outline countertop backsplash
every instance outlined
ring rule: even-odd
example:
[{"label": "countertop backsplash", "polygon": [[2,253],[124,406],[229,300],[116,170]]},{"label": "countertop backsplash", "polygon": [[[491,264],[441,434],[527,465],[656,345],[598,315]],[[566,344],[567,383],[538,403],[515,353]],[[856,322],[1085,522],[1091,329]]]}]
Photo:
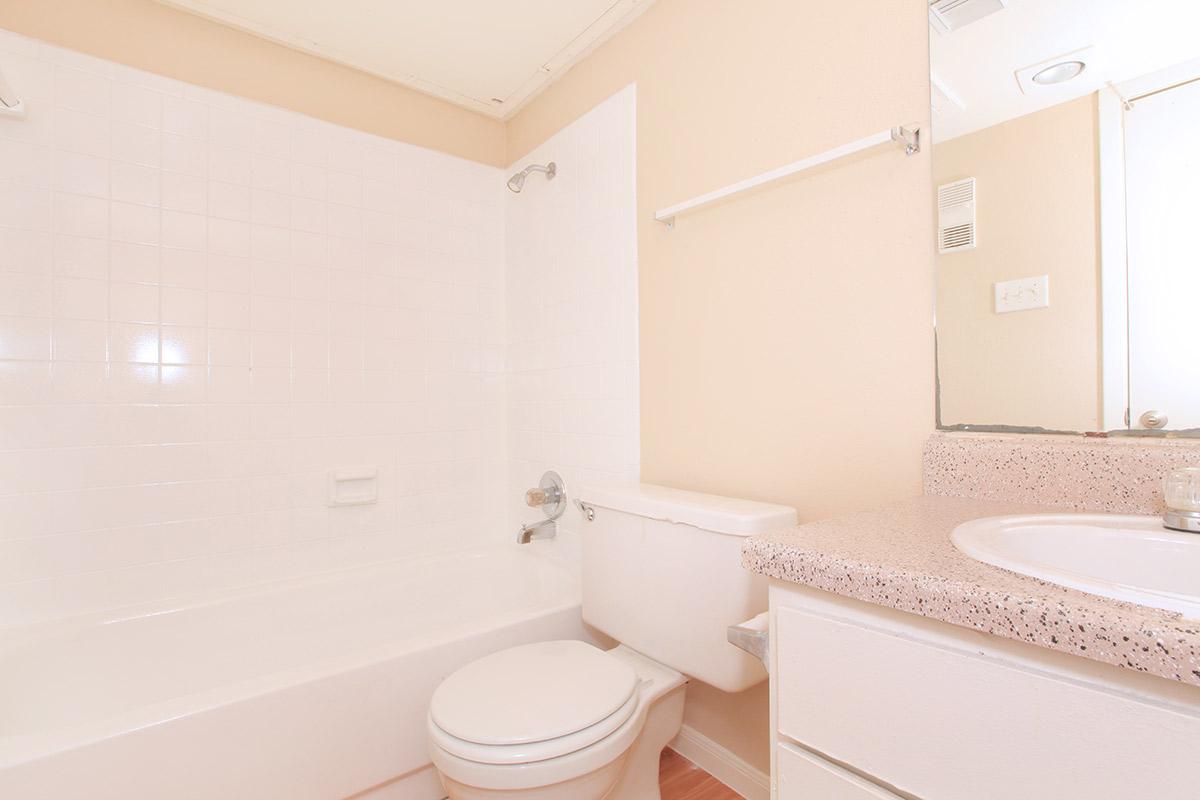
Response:
[{"label": "countertop backsplash", "polygon": [[1158,514],[1163,511],[1162,480],[1170,471],[1187,466],[1200,466],[1200,440],[1184,439],[1110,438],[1054,435],[939,432],[930,436],[923,455],[923,483],[925,495],[964,497],[1054,506],[1072,510],[1132,514]]}]

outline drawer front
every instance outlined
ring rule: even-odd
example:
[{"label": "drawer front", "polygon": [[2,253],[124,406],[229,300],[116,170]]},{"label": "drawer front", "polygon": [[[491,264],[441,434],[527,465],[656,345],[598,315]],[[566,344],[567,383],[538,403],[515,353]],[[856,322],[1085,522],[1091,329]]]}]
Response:
[{"label": "drawer front", "polygon": [[845,770],[801,749],[785,743],[778,745],[777,756],[778,780],[778,800],[901,800],[897,796]]},{"label": "drawer front", "polygon": [[1016,797],[1051,798],[1194,800],[1200,783],[1200,701],[1169,706],[1147,702],[1130,693],[1030,669],[943,640],[933,645],[889,621],[877,627],[828,613],[777,606],[775,619],[777,728],[781,734],[900,791],[929,800],[1011,800]]}]

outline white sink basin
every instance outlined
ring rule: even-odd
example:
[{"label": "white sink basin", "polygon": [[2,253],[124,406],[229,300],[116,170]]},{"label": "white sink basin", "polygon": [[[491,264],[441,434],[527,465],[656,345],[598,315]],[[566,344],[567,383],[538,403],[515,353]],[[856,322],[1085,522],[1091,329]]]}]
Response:
[{"label": "white sink basin", "polygon": [[1200,534],[1173,532],[1162,527],[1160,518],[1098,514],[1050,514],[983,518],[960,524],[951,535],[956,548],[980,561],[1057,584],[1124,601],[1180,612],[1187,617],[1200,617]]}]

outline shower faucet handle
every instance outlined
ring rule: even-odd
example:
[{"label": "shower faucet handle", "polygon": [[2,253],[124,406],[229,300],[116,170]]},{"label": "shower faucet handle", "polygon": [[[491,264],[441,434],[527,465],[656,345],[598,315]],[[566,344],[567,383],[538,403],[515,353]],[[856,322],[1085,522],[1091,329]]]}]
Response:
[{"label": "shower faucet handle", "polygon": [[548,519],[556,519],[565,511],[567,497],[564,484],[560,476],[556,472],[547,471],[542,477],[538,487],[532,488],[525,492],[525,504],[532,508],[540,508]]},{"label": "shower faucet handle", "polygon": [[554,489],[549,490],[541,488],[531,488],[525,492],[525,502],[527,506],[536,508],[551,504],[557,501],[552,496]]}]

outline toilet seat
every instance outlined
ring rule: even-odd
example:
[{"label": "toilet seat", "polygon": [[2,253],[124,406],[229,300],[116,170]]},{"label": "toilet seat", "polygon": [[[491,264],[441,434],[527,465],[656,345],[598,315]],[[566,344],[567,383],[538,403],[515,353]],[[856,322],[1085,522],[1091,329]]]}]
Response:
[{"label": "toilet seat", "polygon": [[637,709],[639,698],[635,692],[621,708],[600,722],[569,735],[544,741],[511,745],[484,745],[457,738],[443,730],[430,719],[429,732],[431,741],[446,752],[461,759],[483,764],[526,764],[551,759],[586,748],[600,741],[625,724]]},{"label": "toilet seat", "polygon": [[475,661],[452,674],[438,688],[431,701],[428,727],[433,744],[456,758],[482,764],[524,764],[556,758],[588,747],[611,735],[633,717],[639,705],[639,677],[631,666],[584,642],[569,640],[544,642],[510,648]]},{"label": "toilet seat", "polygon": [[[567,671],[550,655],[569,648],[603,660],[591,665],[603,671],[611,662],[627,666],[636,677],[631,696],[614,712],[598,722],[556,739],[507,745],[482,745],[449,735],[437,725],[431,712],[427,721],[431,759],[451,795],[462,798],[487,799],[534,797],[549,800],[602,798],[624,772],[631,759],[638,759],[639,773],[650,785],[656,783],[658,752],[678,730],[682,715],[682,688],[687,680],[680,674],[621,645],[605,653],[580,642],[546,644],[568,644],[568,648],[549,647],[541,652],[536,661],[525,661],[523,680],[531,683],[530,696],[541,697],[549,674],[567,680]],[[637,780],[632,783],[640,788],[626,798],[649,796]],[[648,739],[643,738],[650,719],[655,719]],[[547,757],[548,753],[570,749],[577,748],[561,755]],[[532,644],[523,655],[540,652]],[[487,763],[511,755],[507,763]],[[645,752],[637,756],[640,741]],[[615,726],[606,736],[602,731]]]}]

